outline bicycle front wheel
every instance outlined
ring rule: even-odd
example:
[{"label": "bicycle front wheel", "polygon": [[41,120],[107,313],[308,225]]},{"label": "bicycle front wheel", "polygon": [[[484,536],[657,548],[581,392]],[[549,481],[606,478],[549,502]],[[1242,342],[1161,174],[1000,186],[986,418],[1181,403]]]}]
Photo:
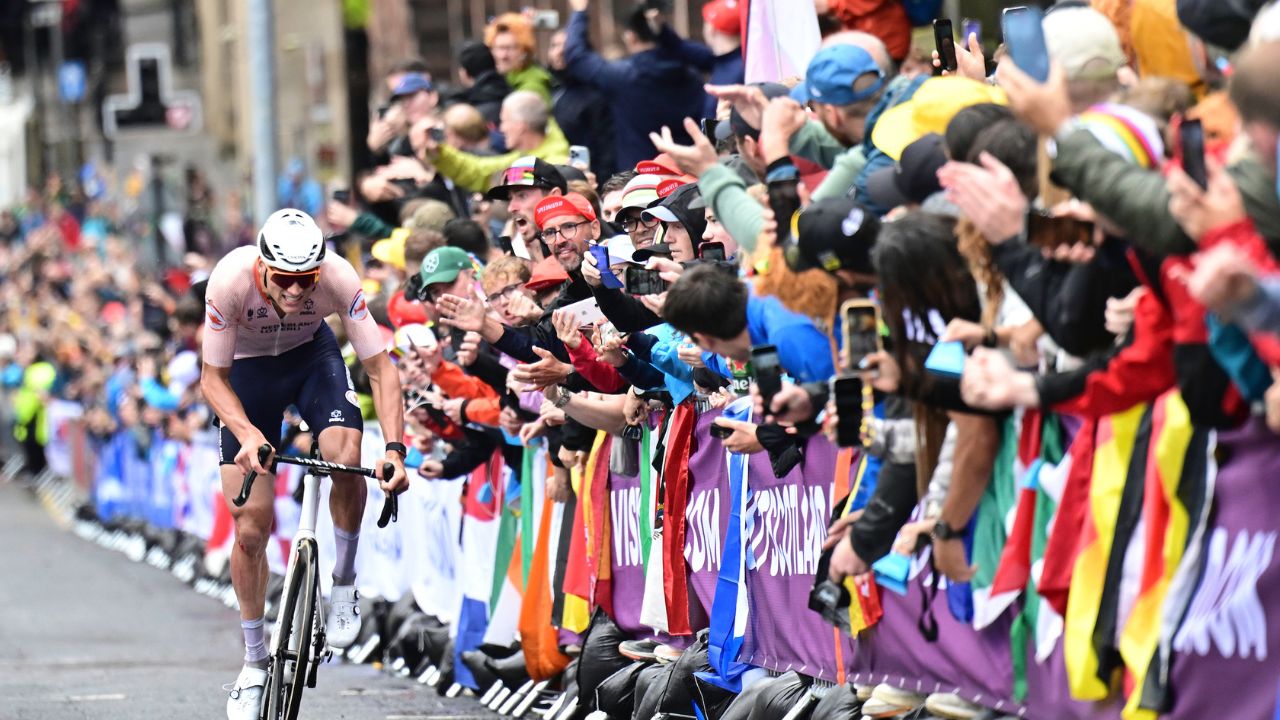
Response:
[{"label": "bicycle front wheel", "polygon": [[267,718],[271,720],[297,720],[302,693],[310,667],[312,635],[316,620],[317,604],[317,578],[318,568],[314,541],[303,540],[299,542],[292,575],[285,591],[278,623],[278,652],[272,657]]}]

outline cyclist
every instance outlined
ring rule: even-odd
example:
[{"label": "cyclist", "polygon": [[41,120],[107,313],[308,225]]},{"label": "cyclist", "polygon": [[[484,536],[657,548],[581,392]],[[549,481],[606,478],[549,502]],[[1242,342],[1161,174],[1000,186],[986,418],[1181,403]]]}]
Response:
[{"label": "cyclist", "polygon": [[[231,720],[259,717],[268,656],[263,621],[268,568],[265,549],[273,527],[275,490],[270,478],[255,484],[248,502],[238,509],[232,502],[249,470],[269,476],[256,454],[261,444],[279,442],[283,412],[293,404],[316,436],[323,459],[350,466],[360,465],[362,419],[358,399],[334,335],[324,318],[337,312],[370,379],[375,407],[387,443],[385,460],[395,467],[394,478],[380,478],[382,489],[397,492],[405,488],[402,399],[398,374],[386,353],[379,330],[370,314],[357,272],[344,258],[327,253],[322,233],[312,218],[300,210],[284,209],[269,216],[258,234],[257,245],[235,249],[218,262],[208,281],[201,388],[221,422],[220,457],[223,492],[235,522],[236,540],[231,557],[232,580],[239,603],[246,649],[245,664],[231,690],[226,711]],[[334,474],[330,497],[337,557],[326,627],[328,644],[342,649],[354,642],[360,627],[354,569],[359,530],[367,496],[365,480],[358,476]]]}]

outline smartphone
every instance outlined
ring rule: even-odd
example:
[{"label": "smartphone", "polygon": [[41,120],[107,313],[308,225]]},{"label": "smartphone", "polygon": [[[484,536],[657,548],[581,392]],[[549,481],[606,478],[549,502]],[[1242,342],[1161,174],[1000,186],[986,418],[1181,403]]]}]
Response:
[{"label": "smartphone", "polygon": [[591,161],[589,147],[578,145],[572,145],[569,149],[568,161],[571,166],[584,170],[589,169]]},{"label": "smartphone", "polygon": [[609,257],[607,247],[602,245],[593,245],[589,247],[589,251],[596,261],[596,266],[600,273],[602,286],[611,289],[619,289],[623,288],[623,283],[611,270],[609,264]]},{"label": "smartphone", "polygon": [[845,369],[850,372],[858,372],[865,357],[883,350],[883,345],[879,330],[881,325],[880,309],[875,301],[864,299],[852,299],[841,305],[841,319],[843,324],[844,340],[847,362]]},{"label": "smartphone", "polygon": [[719,121],[714,118],[705,118],[700,121],[700,130],[714,145],[716,142],[716,137],[715,135]]},{"label": "smartphone", "polygon": [[627,266],[625,274],[625,281],[627,293],[634,295],[655,295],[666,291],[668,287],[667,283],[663,281],[658,270],[652,270],[639,266]]},{"label": "smartphone", "polygon": [[732,435],[734,431],[730,428],[725,426],[713,423],[708,430],[712,436],[722,440],[726,439]]},{"label": "smartphone", "polygon": [[933,21],[933,27],[936,49],[938,53],[941,65],[936,70],[954,73],[958,67],[953,28],[951,19],[939,18]]},{"label": "smartphone", "polygon": [[861,443],[860,433],[862,421],[862,379],[856,375],[842,375],[831,380],[831,396],[835,404],[837,416],[836,439],[838,447],[856,447]]},{"label": "smartphone", "polygon": [[443,128],[439,127],[432,127],[427,130],[428,137],[434,142],[438,144],[445,142],[445,133]]},{"label": "smartphone", "polygon": [[963,343],[956,341],[938,342],[932,349],[925,362],[925,369],[930,372],[944,377],[957,378],[962,377],[965,363],[967,359]]},{"label": "smartphone", "polygon": [[724,262],[727,258],[723,242],[712,241],[701,243],[698,247],[698,255],[700,260],[711,262]]},{"label": "smartphone", "polygon": [[783,371],[776,346],[771,345],[762,345],[751,348],[751,362],[754,379],[766,409],[771,407],[773,398],[781,391]]},{"label": "smartphone", "polygon": [[979,43],[981,43],[982,27],[981,21],[973,18],[964,18],[962,21],[962,34],[960,39],[962,44],[967,47],[966,43],[971,35],[976,36]]},{"label": "smartphone", "polygon": [[1183,171],[1202,188],[1207,188],[1207,168],[1205,160],[1204,134],[1201,121],[1197,119],[1184,119],[1179,130]]},{"label": "smartphone", "polygon": [[576,317],[578,327],[589,325],[594,325],[605,321],[606,319],[595,298],[591,297],[562,307],[560,309],[568,312]]},{"label": "smartphone", "polygon": [[1017,6],[1005,9],[1002,14],[1002,31],[1005,44],[1011,57],[1018,68],[1040,83],[1047,82],[1050,67],[1048,54],[1042,27],[1043,13],[1038,7]]},{"label": "smartphone", "polygon": [[561,21],[559,12],[555,10],[536,10],[533,15],[532,22],[533,28],[538,29],[557,30],[560,26]]},{"label": "smartphone", "polygon": [[1042,248],[1052,249],[1060,246],[1091,242],[1093,237],[1094,223],[1064,216],[1053,216],[1046,210],[1034,208],[1027,213],[1027,234],[1028,242]]},{"label": "smartphone", "polygon": [[332,193],[332,199],[336,202],[349,205],[351,193],[349,189],[344,189],[340,190],[334,190]]},{"label": "smartphone", "polygon": [[416,195],[418,189],[417,182],[411,178],[398,178],[390,180],[390,183],[398,187],[404,192],[406,197],[411,197]]}]

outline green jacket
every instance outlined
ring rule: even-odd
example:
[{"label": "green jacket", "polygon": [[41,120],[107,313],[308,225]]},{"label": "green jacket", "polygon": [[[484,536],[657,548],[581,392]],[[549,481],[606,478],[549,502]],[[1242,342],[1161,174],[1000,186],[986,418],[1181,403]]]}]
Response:
[{"label": "green jacket", "polygon": [[550,105],[551,97],[552,77],[547,70],[536,64],[530,64],[525,68],[507,73],[505,77],[512,91],[528,90],[537,93]]},{"label": "green jacket", "polygon": [[513,151],[502,155],[482,156],[467,153],[443,144],[434,163],[438,172],[451,179],[455,184],[472,192],[483,192],[491,186],[493,177],[507,168],[518,158],[529,155],[535,156],[553,164],[565,164],[568,160],[569,143],[555,121],[549,121],[547,133],[544,142],[529,152]]},{"label": "green jacket", "polygon": [[746,193],[746,183],[737,172],[721,164],[717,164],[704,172],[698,180],[700,194],[725,229],[744,251],[753,252],[764,223],[762,205]]},{"label": "green jacket", "polygon": [[355,221],[350,227],[349,231],[371,239],[378,240],[389,237],[394,228],[383,221],[377,216],[368,212],[360,212]]},{"label": "green jacket", "polygon": [[[1196,246],[1168,212],[1170,195],[1164,178],[1158,171],[1143,169],[1106,149],[1087,129],[1075,129],[1058,142],[1053,174],[1054,180],[1124,230],[1130,242],[1149,253],[1162,256],[1195,252]],[[1274,180],[1255,158],[1247,157],[1227,168],[1241,194],[1247,214],[1274,250],[1280,247],[1280,202],[1276,194]]]}]

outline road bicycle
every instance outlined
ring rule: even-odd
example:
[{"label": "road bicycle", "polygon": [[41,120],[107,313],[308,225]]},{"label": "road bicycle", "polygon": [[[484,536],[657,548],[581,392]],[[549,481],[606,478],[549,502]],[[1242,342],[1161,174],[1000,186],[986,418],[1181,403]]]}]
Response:
[{"label": "road bicycle", "polygon": [[[319,567],[315,530],[320,498],[319,487],[320,478],[336,472],[376,478],[374,469],[344,466],[319,459],[318,445],[312,444],[311,457],[275,456],[270,469],[273,474],[280,462],[308,468],[302,479],[301,517],[291,546],[268,663],[268,674],[263,693],[262,720],[297,720],[304,687],[315,688],[317,666],[332,654],[326,647],[324,614],[319,611]],[[398,500],[396,494],[387,494],[377,525],[382,528],[398,517]],[[246,476],[239,495],[232,502],[240,508],[247,502],[257,473],[251,472]],[[265,464],[273,449],[271,445],[265,444],[258,449],[259,464]],[[395,466],[384,462],[383,477],[392,478]]]}]

